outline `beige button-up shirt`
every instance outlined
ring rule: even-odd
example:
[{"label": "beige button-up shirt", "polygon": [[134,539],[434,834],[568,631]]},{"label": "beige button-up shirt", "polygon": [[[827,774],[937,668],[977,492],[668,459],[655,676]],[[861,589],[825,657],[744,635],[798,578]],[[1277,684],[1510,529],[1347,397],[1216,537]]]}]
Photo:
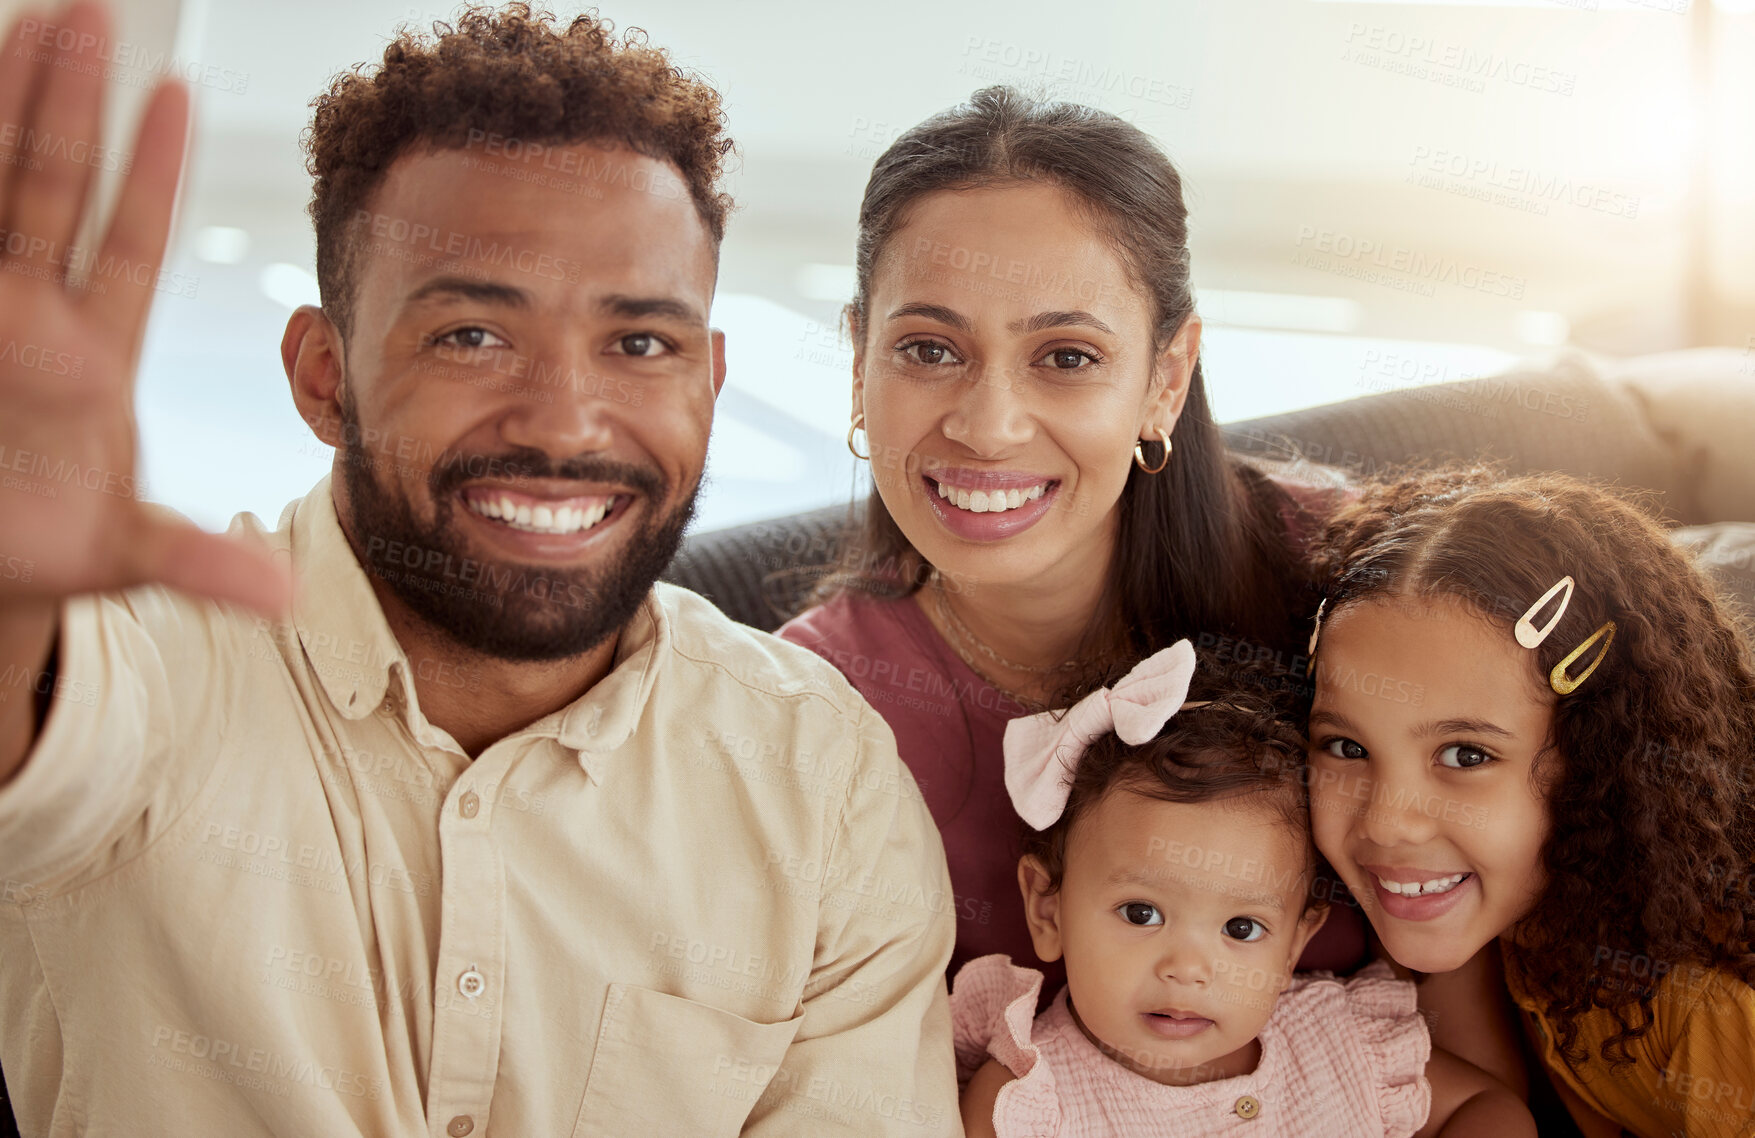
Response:
[{"label": "beige button-up shirt", "polygon": [[290,556],[302,586],[291,624],[273,624],[153,587],[74,601],[64,607],[56,698],[33,755],[0,793],[0,1060],[24,1133],[333,1138],[349,1135],[659,1136],[961,1133],[943,971],[953,945],[952,901],[940,839],[886,726],[831,667],[805,651],[734,624],[693,593],[659,585],[621,636],[611,673],[575,702],[469,757],[420,713],[412,678],[470,689],[471,668],[404,655],[340,529],[325,481],[263,539]]}]

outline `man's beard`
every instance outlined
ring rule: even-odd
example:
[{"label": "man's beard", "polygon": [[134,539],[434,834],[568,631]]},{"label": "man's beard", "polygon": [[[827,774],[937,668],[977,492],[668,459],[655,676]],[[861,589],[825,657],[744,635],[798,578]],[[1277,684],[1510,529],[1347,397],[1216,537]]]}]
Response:
[{"label": "man's beard", "polygon": [[428,476],[435,519],[423,525],[404,496],[379,484],[373,473],[374,456],[363,443],[353,406],[342,408],[344,480],[349,506],[349,534],[362,567],[419,618],[467,649],[499,660],[540,661],[578,656],[596,647],[625,626],[676,553],[694,510],[698,486],[665,518],[650,518],[628,538],[619,560],[601,568],[560,569],[484,560],[473,555],[452,524],[458,486],[491,471],[496,478],[580,479],[632,488],[655,506],[668,490],[661,475],[647,468],[584,456],[557,463],[535,448],[517,448],[499,456],[444,454]]}]

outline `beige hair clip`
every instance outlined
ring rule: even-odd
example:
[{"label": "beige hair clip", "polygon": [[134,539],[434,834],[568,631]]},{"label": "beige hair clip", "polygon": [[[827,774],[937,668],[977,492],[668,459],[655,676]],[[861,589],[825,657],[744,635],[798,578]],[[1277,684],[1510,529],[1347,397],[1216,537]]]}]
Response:
[{"label": "beige hair clip", "polygon": [[[1561,696],[1571,694],[1595,671],[1605,657],[1617,627],[1613,620],[1608,620],[1556,664],[1549,674],[1549,682],[1552,689]],[[1567,574],[1541,595],[1517,621],[1514,627],[1514,635],[1521,646],[1530,649],[1538,648],[1558,625],[1570,603],[1575,589],[1574,579]],[[1575,677],[1568,674],[1568,669],[1593,645],[1601,640],[1601,647],[1586,668]],[[1540,628],[1535,626],[1534,617],[1558,595],[1559,600],[1554,612]]]}]

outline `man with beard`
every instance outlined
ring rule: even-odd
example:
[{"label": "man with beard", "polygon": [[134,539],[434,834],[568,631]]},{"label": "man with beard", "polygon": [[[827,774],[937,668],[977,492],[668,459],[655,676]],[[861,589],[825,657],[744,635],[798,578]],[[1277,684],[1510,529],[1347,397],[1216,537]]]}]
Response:
[{"label": "man with beard", "polygon": [[[880,718],[811,655],[733,624],[691,593],[653,583],[688,523],[725,367],[722,337],[707,326],[727,201],[717,188],[726,142],[717,95],[636,38],[617,39],[593,16],[562,26],[516,6],[469,12],[432,40],[400,36],[374,71],[342,74],[319,100],[308,142],[322,303],[290,318],[281,352],[299,412],[337,452],[335,473],[268,530],[244,515],[228,539],[206,535],[134,499],[133,373],[175,197],[188,97],[173,84],[152,98],[111,227],[96,257],[68,258],[91,173],[58,148],[34,165],[0,152],[0,567],[0,778],[0,1054],[24,1132],[206,1135],[939,1134],[958,1130],[943,970],[952,946],[951,900],[938,836]],[[0,73],[0,118],[48,137],[97,139],[102,9],[81,3],[13,26]]]}]

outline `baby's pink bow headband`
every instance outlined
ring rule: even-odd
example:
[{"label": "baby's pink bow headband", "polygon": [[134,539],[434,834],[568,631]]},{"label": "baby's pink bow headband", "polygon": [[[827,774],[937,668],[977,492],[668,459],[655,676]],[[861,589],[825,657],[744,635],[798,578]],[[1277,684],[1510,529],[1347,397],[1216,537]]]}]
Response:
[{"label": "baby's pink bow headband", "polygon": [[1183,708],[1195,667],[1195,651],[1186,638],[1140,662],[1112,688],[1098,689],[1074,704],[1064,715],[1046,712],[1011,720],[1004,735],[1005,783],[1017,813],[1036,831],[1050,827],[1063,814],[1077,765],[1087,748],[1111,729],[1128,744],[1139,745],[1153,739],[1171,717]]}]

